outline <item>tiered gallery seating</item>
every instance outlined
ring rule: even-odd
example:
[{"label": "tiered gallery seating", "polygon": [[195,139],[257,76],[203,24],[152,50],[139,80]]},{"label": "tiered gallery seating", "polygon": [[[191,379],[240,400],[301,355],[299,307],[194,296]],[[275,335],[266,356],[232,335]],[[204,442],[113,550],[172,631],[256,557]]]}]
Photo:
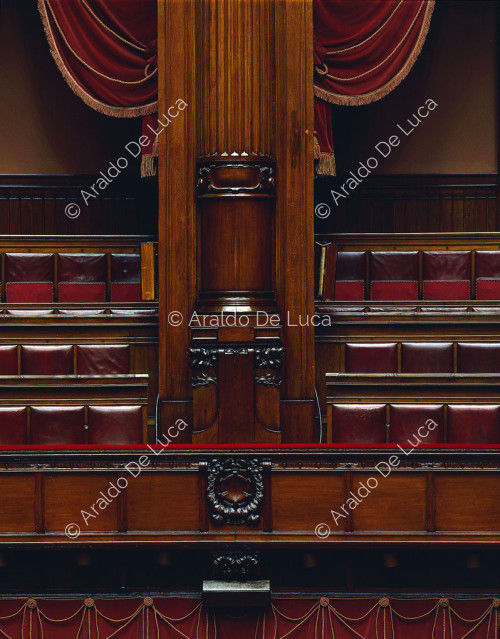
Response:
[{"label": "tiered gallery seating", "polygon": [[335,266],[321,273],[326,292],[333,290],[333,295],[322,298],[340,302],[355,302],[370,301],[374,302],[451,301],[500,301],[500,235],[495,233],[461,234],[428,234],[368,235],[361,236],[339,235],[327,235],[318,237],[322,244],[330,243],[329,250],[336,246],[338,250],[336,260],[330,262]]},{"label": "tiered gallery seating", "polygon": [[107,445],[118,446],[130,444],[142,444],[147,442],[147,375],[91,376],[38,376],[21,377],[17,376],[0,378],[0,447],[31,445],[55,446],[92,445]]},{"label": "tiered gallery seating", "polygon": [[[498,324],[500,293],[500,234],[456,234],[329,236],[328,250],[337,245],[336,260],[323,260],[331,266],[322,275],[335,278],[334,288],[325,285],[325,300],[317,300],[316,313],[330,316],[332,324],[324,323],[317,331],[317,384],[326,418],[326,440],[332,443],[350,445],[407,444],[440,446],[446,444],[464,448],[476,445],[500,445],[500,328]],[[424,433],[426,422],[433,425],[419,441],[417,432]]]},{"label": "tiered gallery seating", "polygon": [[6,305],[24,303],[35,304],[74,303],[84,305],[90,303],[122,302],[137,303],[155,299],[154,282],[154,244],[146,238],[135,237],[125,238],[82,238],[81,244],[75,244],[75,236],[71,241],[66,237],[56,240],[48,240],[35,236],[0,236],[1,247],[7,247],[0,253],[2,266],[1,289],[1,302]]},{"label": "tiered gallery seating", "polygon": [[343,349],[343,371],[347,373],[420,373],[424,374],[441,373],[500,373],[500,342],[488,341],[482,341],[471,342],[457,341],[439,342],[425,340],[416,342],[373,342],[369,343],[353,342],[345,342]]},{"label": "tiered gallery seating", "polygon": [[153,423],[157,388],[157,306],[155,300],[155,247],[149,238],[68,236],[51,239],[39,236],[6,236],[1,238],[0,333],[0,446],[111,446],[140,445],[148,442],[148,412]]},{"label": "tiered gallery seating", "polygon": [[382,398],[371,398],[365,402],[351,403],[355,399],[336,396],[328,406],[328,440],[334,443],[347,444],[381,444],[388,443],[406,445],[406,448],[427,445],[453,444],[459,447],[468,447],[476,445],[500,445],[500,403],[465,403],[461,400],[438,397],[432,398],[432,403],[416,403],[417,397],[398,398],[390,403],[372,403]]}]

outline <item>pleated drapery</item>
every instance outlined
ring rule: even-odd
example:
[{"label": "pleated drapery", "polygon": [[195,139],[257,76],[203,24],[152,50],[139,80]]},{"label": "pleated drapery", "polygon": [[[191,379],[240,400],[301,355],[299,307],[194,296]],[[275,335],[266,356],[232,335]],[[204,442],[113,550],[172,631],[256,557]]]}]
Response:
[{"label": "pleated drapery", "polygon": [[315,130],[316,136],[315,153],[317,175],[335,175],[335,163],[332,134],[333,105],[362,105],[379,100],[395,88],[408,75],[422,48],[429,28],[435,0],[314,0]]},{"label": "pleated drapery", "polygon": [[[157,0],[38,0],[39,9],[52,55],[64,78],[74,92],[90,107],[104,114],[115,117],[145,117],[153,130],[157,122],[157,24]],[[143,146],[143,174],[154,172],[152,158],[157,152],[156,141],[152,133],[148,142]],[[150,131],[145,124],[142,129]]]}]

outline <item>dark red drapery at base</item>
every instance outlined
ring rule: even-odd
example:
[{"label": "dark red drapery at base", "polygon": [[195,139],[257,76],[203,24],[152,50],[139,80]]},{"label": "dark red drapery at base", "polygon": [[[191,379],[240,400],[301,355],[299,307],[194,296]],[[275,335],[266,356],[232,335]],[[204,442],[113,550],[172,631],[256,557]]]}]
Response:
[{"label": "dark red drapery at base", "polygon": [[315,158],[318,162],[317,175],[335,175],[335,167],[332,134],[332,104],[345,105],[362,105],[378,100],[395,88],[409,73],[421,50],[429,28],[435,0],[369,0],[314,0],[315,129],[316,133]]},{"label": "dark red drapery at base", "polygon": [[[107,0],[38,0],[38,5],[53,58],[66,81],[72,89],[87,105],[104,114],[116,117],[129,117],[147,116],[153,129],[157,123],[157,59],[157,0],[123,0],[111,2]],[[151,157],[156,150],[153,136],[143,148],[143,167],[151,167]]]},{"label": "dark red drapery at base", "polygon": [[184,597],[161,597],[129,598],[123,597],[112,599],[18,599],[0,600],[0,635],[9,639],[98,639],[169,639],[173,637],[187,639],[253,639],[344,639],[426,639],[498,639],[498,621],[499,599],[391,598],[372,599],[368,598],[328,599],[276,598],[266,610],[242,609],[207,609],[198,598]]}]

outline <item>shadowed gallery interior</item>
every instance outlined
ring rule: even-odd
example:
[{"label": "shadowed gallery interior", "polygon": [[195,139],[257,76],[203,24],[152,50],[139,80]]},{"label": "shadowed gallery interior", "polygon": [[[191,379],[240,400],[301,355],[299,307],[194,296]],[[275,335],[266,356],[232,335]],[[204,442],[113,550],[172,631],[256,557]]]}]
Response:
[{"label": "shadowed gallery interior", "polygon": [[500,602],[500,234],[498,164],[500,4],[491,0],[0,0],[0,635],[12,639],[498,639]]}]

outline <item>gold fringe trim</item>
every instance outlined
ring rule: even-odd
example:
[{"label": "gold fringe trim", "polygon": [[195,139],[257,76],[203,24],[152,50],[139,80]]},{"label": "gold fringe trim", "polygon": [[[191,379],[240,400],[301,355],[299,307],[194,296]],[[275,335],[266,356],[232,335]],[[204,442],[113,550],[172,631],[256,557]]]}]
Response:
[{"label": "gold fringe trim", "polygon": [[64,79],[75,94],[86,104],[90,107],[99,112],[109,116],[127,118],[138,117],[155,113],[158,108],[158,102],[156,101],[140,107],[118,107],[108,105],[98,100],[85,91],[83,87],[78,84],[74,77],[70,74],[65,65],[57,46],[50,24],[45,4],[45,0],[38,0],[38,8],[41,18],[49,46],[50,51],[55,62]]},{"label": "gold fringe trim", "polygon": [[141,165],[141,178],[151,177],[155,177],[157,174],[157,157],[151,154],[147,154],[142,156]]},{"label": "gold fringe trim", "polygon": [[336,176],[336,166],[335,157],[334,153],[328,153],[320,152],[318,157],[315,156],[315,176]]},{"label": "gold fringe trim", "polygon": [[414,48],[402,69],[387,83],[375,91],[365,94],[354,96],[347,96],[334,93],[315,85],[314,88],[314,95],[318,98],[331,103],[344,106],[357,106],[372,103],[384,97],[399,85],[407,76],[420,54],[429,30],[431,20],[435,5],[435,0],[428,0],[424,18],[421,28],[420,33]]}]

